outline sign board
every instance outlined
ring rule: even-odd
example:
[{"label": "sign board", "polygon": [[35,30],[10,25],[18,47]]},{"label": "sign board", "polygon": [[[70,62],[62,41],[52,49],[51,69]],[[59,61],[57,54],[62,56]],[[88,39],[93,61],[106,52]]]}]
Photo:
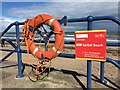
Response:
[{"label": "sign board", "polygon": [[106,61],[106,30],[91,30],[89,31],[76,31],[74,36],[75,38],[75,55],[76,59],[83,60],[91,60],[102,61]]}]

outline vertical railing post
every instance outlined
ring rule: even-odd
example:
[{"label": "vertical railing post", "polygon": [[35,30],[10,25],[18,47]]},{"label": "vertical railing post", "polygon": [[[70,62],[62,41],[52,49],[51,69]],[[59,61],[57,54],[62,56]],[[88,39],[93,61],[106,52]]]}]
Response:
[{"label": "vertical railing post", "polygon": [[17,47],[17,51],[18,65],[18,75],[15,77],[20,78],[24,76],[23,73],[22,69],[23,70],[22,58],[20,46],[20,37],[19,33],[20,35],[19,28],[19,22],[16,21],[15,24],[16,28],[15,26],[16,30],[16,37]]},{"label": "vertical railing post", "polygon": [[[92,62],[93,61],[89,60],[87,62],[87,90],[90,90],[91,88],[91,79],[92,73],[91,75],[92,66]],[[88,30],[92,30],[92,25],[93,17],[92,16],[88,16],[87,18],[88,22],[87,28]]]},{"label": "vertical railing post", "polygon": [[100,80],[103,84],[104,82],[104,65],[105,63],[101,61],[100,66]]}]

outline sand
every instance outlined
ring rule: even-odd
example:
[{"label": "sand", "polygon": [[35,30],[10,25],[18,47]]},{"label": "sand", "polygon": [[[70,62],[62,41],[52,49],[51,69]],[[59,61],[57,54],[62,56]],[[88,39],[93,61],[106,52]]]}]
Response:
[{"label": "sand", "polygon": [[[71,59],[69,58],[64,58],[58,57],[52,60],[51,71],[48,77],[46,77],[42,80],[35,82],[30,81],[26,74],[27,73],[23,73],[26,75],[22,78],[16,78],[15,76],[18,74],[17,69],[17,54],[15,53],[5,60],[7,61],[2,62],[0,66],[1,67],[0,70],[2,73],[1,78],[2,84],[1,82],[2,88],[80,88],[85,89],[87,84],[86,82],[87,80],[87,61]],[[107,82],[106,86],[98,82],[98,80],[100,77],[100,62],[93,61],[92,64],[92,88],[107,88],[114,89],[112,88],[120,89],[120,70],[116,67],[110,63],[105,63],[105,79]],[[120,57],[120,52],[118,49],[118,47],[107,47],[107,57],[109,57],[113,59],[118,60],[119,55]],[[31,55],[26,54],[22,54],[22,57],[23,63],[29,63],[27,64],[33,63],[38,60]],[[73,45],[65,45],[64,50],[63,48],[63,53],[75,53],[75,50]],[[1,54],[0,58],[4,57],[8,52],[2,51],[0,51]],[[12,47],[8,45],[2,49],[12,49]],[[26,46],[21,46],[22,49],[26,49]],[[28,66],[27,68],[29,68]]]}]

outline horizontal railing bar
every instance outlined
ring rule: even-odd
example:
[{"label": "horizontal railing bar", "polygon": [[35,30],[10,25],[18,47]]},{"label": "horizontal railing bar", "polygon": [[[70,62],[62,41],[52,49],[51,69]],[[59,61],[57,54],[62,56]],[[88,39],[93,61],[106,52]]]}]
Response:
[{"label": "horizontal railing bar", "polygon": [[[107,45],[105,46],[120,46],[120,43],[119,42],[115,43],[117,42],[112,43],[114,42],[107,42]],[[68,41],[66,40],[64,44],[73,44],[74,46],[75,42],[73,41]],[[35,43],[40,43],[40,40],[34,40]],[[14,41],[15,43],[16,39],[9,39],[9,42],[10,41]],[[9,38],[3,38],[3,40],[7,41],[8,39]],[[50,43],[55,43],[55,41],[51,41],[50,39]],[[21,41],[24,42],[24,40],[22,39],[20,39],[20,43]],[[44,43],[44,41],[41,41],[41,43]]]},{"label": "horizontal railing bar", "polygon": [[2,33],[0,36],[0,38],[10,29],[14,24],[15,26],[15,23],[11,23]]},{"label": "horizontal railing bar", "polygon": [[116,66],[116,67],[120,69],[120,61],[117,61],[107,57],[106,60],[106,62],[109,62]]},{"label": "horizontal railing bar", "polygon": [[[105,20],[110,20],[120,25],[120,20],[118,18],[110,16],[89,16],[87,17],[81,18],[77,18],[67,19],[68,22],[84,22],[88,21],[88,17],[92,17],[92,21],[96,21]],[[19,22],[19,25],[24,25],[24,22]],[[60,21],[59,19],[58,21]]]},{"label": "horizontal railing bar", "polygon": [[[59,57],[71,58],[75,58],[75,54],[70,54],[62,53],[58,55],[60,56]],[[0,49],[0,51],[2,51],[13,52],[17,52],[17,50],[13,50],[5,49]],[[22,50],[21,48],[20,52],[23,53],[27,53],[27,50]]]},{"label": "horizontal railing bar", "polygon": [[[116,60],[114,60],[110,58],[107,57],[106,60],[106,62],[109,62],[113,64],[120,69],[120,64],[119,66],[120,62],[120,61]],[[58,57],[71,58],[75,59],[75,54],[71,54],[61,53],[61,55],[60,53]],[[0,49],[2,51],[13,52],[17,52],[17,50],[13,50],[5,49]],[[27,53],[27,50],[20,50],[21,53]]]}]

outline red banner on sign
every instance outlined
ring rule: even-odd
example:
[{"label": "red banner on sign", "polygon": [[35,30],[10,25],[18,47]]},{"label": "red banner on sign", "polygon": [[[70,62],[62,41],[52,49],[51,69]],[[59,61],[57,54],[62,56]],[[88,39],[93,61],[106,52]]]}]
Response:
[{"label": "red banner on sign", "polygon": [[89,31],[76,31],[75,34],[75,47],[76,59],[83,60],[93,60],[102,61],[106,61],[106,30],[93,30]]}]

